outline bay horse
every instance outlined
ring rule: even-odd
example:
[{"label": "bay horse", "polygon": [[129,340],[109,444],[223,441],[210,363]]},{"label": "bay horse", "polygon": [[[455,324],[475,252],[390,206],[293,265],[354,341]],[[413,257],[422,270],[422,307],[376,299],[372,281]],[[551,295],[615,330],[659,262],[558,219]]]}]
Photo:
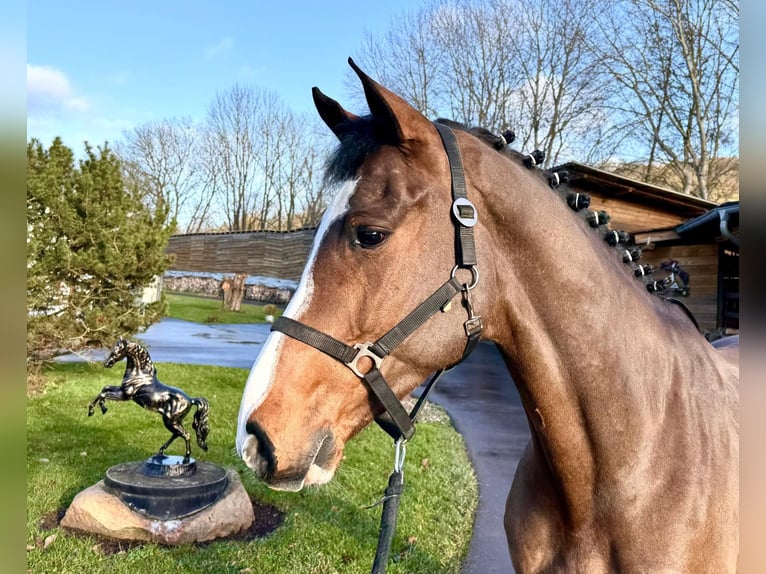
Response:
[{"label": "bay horse", "polygon": [[167,430],[171,432],[171,436],[160,448],[156,456],[163,457],[165,451],[175,439],[181,437],[185,442],[184,464],[189,463],[191,455],[190,433],[183,426],[183,420],[193,407],[197,406],[192,425],[200,448],[207,451],[209,403],[204,397],[191,397],[181,390],[164,384],[157,377],[157,370],[146,348],[135,342],[126,340],[120,336],[103,363],[106,368],[110,368],[123,359],[127,360],[121,386],[105,386],[88,406],[88,416],[92,416],[97,404],[104,415],[107,411],[105,400],[125,401],[132,400],[145,409],[159,413]]},{"label": "bay horse", "polygon": [[738,561],[738,335],[710,345],[681,307],[657,296],[665,282],[639,280],[638,253],[625,233],[611,232],[576,197],[560,198],[548,173],[534,166],[537,156],[513,151],[489,131],[429,120],[400,97],[373,80],[349,59],[363,87],[370,114],[358,117],[314,87],[313,96],[319,115],[341,142],[328,161],[327,179],[339,188],[323,218],[297,291],[266,341],[249,374],[238,416],[236,447],[243,461],[272,488],[292,491],[330,481],[342,457],[345,443],[374,419],[399,438],[413,436],[399,402],[433,373],[458,363],[478,337],[496,344],[519,391],[532,437],[519,462],[507,500],[504,524],[513,565],[518,574],[550,572],[735,572]]}]

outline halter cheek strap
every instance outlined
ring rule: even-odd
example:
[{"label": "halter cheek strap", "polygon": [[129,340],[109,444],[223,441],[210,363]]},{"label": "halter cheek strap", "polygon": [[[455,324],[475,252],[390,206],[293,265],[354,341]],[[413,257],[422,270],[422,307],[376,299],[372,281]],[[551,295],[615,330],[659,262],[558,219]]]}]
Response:
[{"label": "halter cheek strap", "polygon": [[[474,313],[470,292],[477,284],[479,277],[477,268],[476,253],[472,229],[477,221],[476,209],[467,197],[461,157],[454,133],[446,126],[435,122],[443,142],[450,166],[453,202],[452,207],[453,223],[456,229],[456,263],[447,281],[391,329],[376,341],[349,345],[298,321],[284,316],[277,318],[270,330],[281,332],[314,348],[341,362],[364,381],[386,410],[374,420],[395,440],[409,440],[415,433],[414,421],[428,393],[444,372],[465,359],[479,343],[483,326],[481,318]],[[412,411],[408,413],[387,383],[380,370],[383,360],[401,343],[438,311],[445,311],[457,293],[463,293],[463,303],[468,313],[464,328],[467,339],[464,351],[458,363],[437,371],[429,381]],[[469,269],[472,277],[471,283],[461,284],[456,278],[457,269]],[[373,367],[365,373],[360,371],[359,362],[363,357],[372,360]]]}]

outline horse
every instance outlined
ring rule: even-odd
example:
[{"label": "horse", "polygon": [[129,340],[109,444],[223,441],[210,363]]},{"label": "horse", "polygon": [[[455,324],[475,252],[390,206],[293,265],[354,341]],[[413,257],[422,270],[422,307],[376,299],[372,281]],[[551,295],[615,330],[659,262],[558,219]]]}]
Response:
[{"label": "horse", "polygon": [[322,220],[299,285],[282,318],[276,321],[249,373],[238,414],[236,448],[243,462],[271,488],[292,491],[329,482],[342,458],[345,443],[374,420],[398,440],[409,440],[414,430],[399,402],[432,374],[459,363],[477,339],[495,343],[520,394],[531,435],[509,488],[503,525],[514,570],[519,574],[562,572],[735,572],[738,561],[738,334],[713,345],[706,340],[681,307],[661,297],[664,282],[637,280],[640,252],[625,233],[612,234],[601,219],[537,165],[540,155],[512,151],[501,136],[444,120],[431,121],[399,96],[374,80],[348,59],[362,85],[370,112],[355,116],[315,87],[311,92],[319,115],[340,142],[327,161],[326,179],[338,189]]},{"label": "horse", "polygon": [[122,359],[126,359],[126,369],[120,386],[105,386],[88,406],[88,416],[92,416],[97,404],[104,415],[107,411],[105,400],[125,401],[132,400],[145,409],[159,413],[167,430],[171,432],[171,436],[160,448],[156,457],[163,458],[165,451],[175,439],[181,437],[185,442],[185,453],[182,464],[188,464],[191,459],[191,447],[190,434],[182,424],[186,415],[196,406],[192,425],[195,432],[198,445],[206,452],[208,448],[206,440],[209,433],[208,419],[209,411],[209,402],[203,397],[191,397],[179,389],[163,384],[157,377],[157,370],[146,348],[136,342],[128,341],[120,336],[102,365],[109,369]]}]

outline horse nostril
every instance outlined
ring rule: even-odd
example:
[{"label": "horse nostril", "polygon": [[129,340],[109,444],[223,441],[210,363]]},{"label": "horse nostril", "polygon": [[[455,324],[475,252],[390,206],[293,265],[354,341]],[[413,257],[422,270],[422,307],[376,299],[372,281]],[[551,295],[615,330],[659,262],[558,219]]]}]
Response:
[{"label": "horse nostril", "polygon": [[261,479],[268,480],[273,475],[276,470],[277,462],[273,444],[264,430],[255,422],[251,420],[246,423],[246,430],[248,434],[255,438],[257,445],[256,450],[258,457],[255,461],[255,466],[253,469]]}]

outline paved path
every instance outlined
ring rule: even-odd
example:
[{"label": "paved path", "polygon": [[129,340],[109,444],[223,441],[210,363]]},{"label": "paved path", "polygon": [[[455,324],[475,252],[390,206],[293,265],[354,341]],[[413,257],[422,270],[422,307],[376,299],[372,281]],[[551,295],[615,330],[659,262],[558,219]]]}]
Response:
[{"label": "paved path", "polygon": [[[266,324],[201,324],[175,319],[163,319],[135,337],[147,347],[154,362],[171,362],[185,364],[196,364],[250,369],[269,333],[270,325]],[[107,352],[99,350],[85,355],[89,360],[104,360]],[[63,361],[81,360],[77,357],[68,356],[59,358]]]},{"label": "paved path", "polygon": [[444,375],[432,391],[431,400],[445,408],[464,439],[478,479],[480,498],[469,552],[462,569],[462,574],[510,574],[514,573],[509,556],[503,523],[505,504],[519,458],[530,436],[526,420],[517,390],[494,344],[482,342],[466,361]]},{"label": "paved path", "polygon": [[[520,454],[529,438],[529,431],[515,386],[493,344],[483,342],[466,361],[445,375],[432,391],[431,400],[445,408],[464,439],[478,479],[480,498],[469,552],[461,574],[513,574],[503,527],[505,502]],[[249,369],[269,333],[269,325],[261,324],[228,325],[194,323],[173,319],[163,319],[137,337],[146,344],[154,361],[214,365]],[[106,352],[94,352],[89,358],[103,361]],[[62,360],[77,360],[72,356]]]}]

